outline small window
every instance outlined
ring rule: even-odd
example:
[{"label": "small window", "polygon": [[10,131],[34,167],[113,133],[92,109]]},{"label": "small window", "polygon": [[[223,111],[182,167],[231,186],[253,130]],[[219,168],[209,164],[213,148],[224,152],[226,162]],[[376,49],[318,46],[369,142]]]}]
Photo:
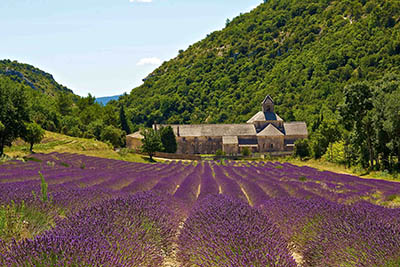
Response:
[{"label": "small window", "polygon": [[270,144],[270,148],[272,149],[273,148],[273,144]]},{"label": "small window", "polygon": [[186,140],[185,136],[184,138],[183,136],[182,141],[185,142]]}]

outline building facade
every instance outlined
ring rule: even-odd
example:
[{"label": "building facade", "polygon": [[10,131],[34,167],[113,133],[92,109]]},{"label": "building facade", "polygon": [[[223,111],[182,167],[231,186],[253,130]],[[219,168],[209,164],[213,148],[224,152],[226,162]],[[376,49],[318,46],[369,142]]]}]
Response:
[{"label": "building facade", "polygon": [[[266,153],[269,152],[276,152],[293,151],[295,141],[299,139],[304,139],[308,137],[307,127],[305,122],[285,122],[275,112],[273,99],[268,95],[262,103],[262,110],[256,114],[245,123],[241,124],[207,124],[185,125],[154,125],[155,130],[160,127],[171,126],[175,134],[178,146],[177,154],[215,154],[217,150],[221,150],[230,155],[240,154],[244,148],[248,148],[252,152]],[[137,133],[127,136],[127,145],[132,149],[139,149],[140,141],[143,137]]]}]

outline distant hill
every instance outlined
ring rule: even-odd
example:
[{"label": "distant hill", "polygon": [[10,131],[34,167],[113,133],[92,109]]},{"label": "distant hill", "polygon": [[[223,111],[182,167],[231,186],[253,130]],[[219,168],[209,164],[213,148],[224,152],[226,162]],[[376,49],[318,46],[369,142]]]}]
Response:
[{"label": "distant hill", "polygon": [[379,79],[388,72],[398,75],[400,71],[400,2],[396,0],[335,1],[323,0],[319,1],[303,0],[269,0],[248,13],[240,15],[231,21],[227,20],[227,26],[222,30],[211,33],[203,40],[194,44],[184,51],[152,72],[144,81],[143,85],[132,90],[130,94],[119,99],[125,105],[130,120],[135,124],[150,124],[156,121],[160,123],[199,123],[244,122],[260,109],[260,103],[266,94],[270,94],[276,103],[277,113],[285,120],[304,120],[309,122],[316,121],[322,108],[333,110],[342,99],[343,88],[347,85],[358,81]]},{"label": "distant hill", "polygon": [[19,83],[22,83],[37,91],[40,91],[49,95],[53,95],[58,92],[74,93],[73,91],[65,86],[61,85],[55,81],[52,75],[33,66],[32,65],[20,63],[16,61],[6,60],[0,60],[0,76],[6,76]]},{"label": "distant hill", "polygon": [[96,98],[96,102],[100,104],[105,105],[109,102],[113,100],[118,100],[121,95],[118,95],[114,96],[104,97]]}]

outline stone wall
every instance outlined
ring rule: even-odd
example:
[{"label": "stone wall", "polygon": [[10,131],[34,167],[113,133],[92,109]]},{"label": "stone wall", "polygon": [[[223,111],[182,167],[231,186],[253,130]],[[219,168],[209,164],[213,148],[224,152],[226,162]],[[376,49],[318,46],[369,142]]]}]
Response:
[{"label": "stone wall", "polygon": [[264,153],[262,152],[267,152],[284,151],[285,147],[284,146],[284,136],[277,136],[275,137],[258,137],[259,151],[259,152]]},{"label": "stone wall", "polygon": [[176,137],[178,146],[177,153],[180,154],[215,154],[215,152],[219,149],[223,150],[222,149],[222,137]]},{"label": "stone wall", "polygon": [[132,138],[134,137],[127,136],[126,139],[126,144],[127,148],[138,151],[139,150],[140,150],[142,146],[142,142],[141,139],[137,138]]},{"label": "stone wall", "polygon": [[163,158],[168,159],[186,160],[201,160],[201,158],[199,155],[181,154],[174,154],[170,153],[156,152],[155,155],[155,157]]},{"label": "stone wall", "polygon": [[239,147],[238,144],[223,144],[223,151],[224,151],[226,155],[237,155],[239,151]]}]

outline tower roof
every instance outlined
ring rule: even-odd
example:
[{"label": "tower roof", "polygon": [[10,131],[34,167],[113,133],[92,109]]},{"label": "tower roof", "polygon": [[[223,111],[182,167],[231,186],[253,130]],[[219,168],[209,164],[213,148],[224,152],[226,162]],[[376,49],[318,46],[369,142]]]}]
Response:
[{"label": "tower roof", "polygon": [[247,121],[247,123],[253,123],[257,121],[283,121],[283,119],[277,114],[273,112],[265,112],[259,111],[261,112],[256,113],[252,118]]},{"label": "tower roof", "polygon": [[274,102],[270,95],[267,95],[262,102],[262,104],[270,102],[268,103],[274,103]]}]

